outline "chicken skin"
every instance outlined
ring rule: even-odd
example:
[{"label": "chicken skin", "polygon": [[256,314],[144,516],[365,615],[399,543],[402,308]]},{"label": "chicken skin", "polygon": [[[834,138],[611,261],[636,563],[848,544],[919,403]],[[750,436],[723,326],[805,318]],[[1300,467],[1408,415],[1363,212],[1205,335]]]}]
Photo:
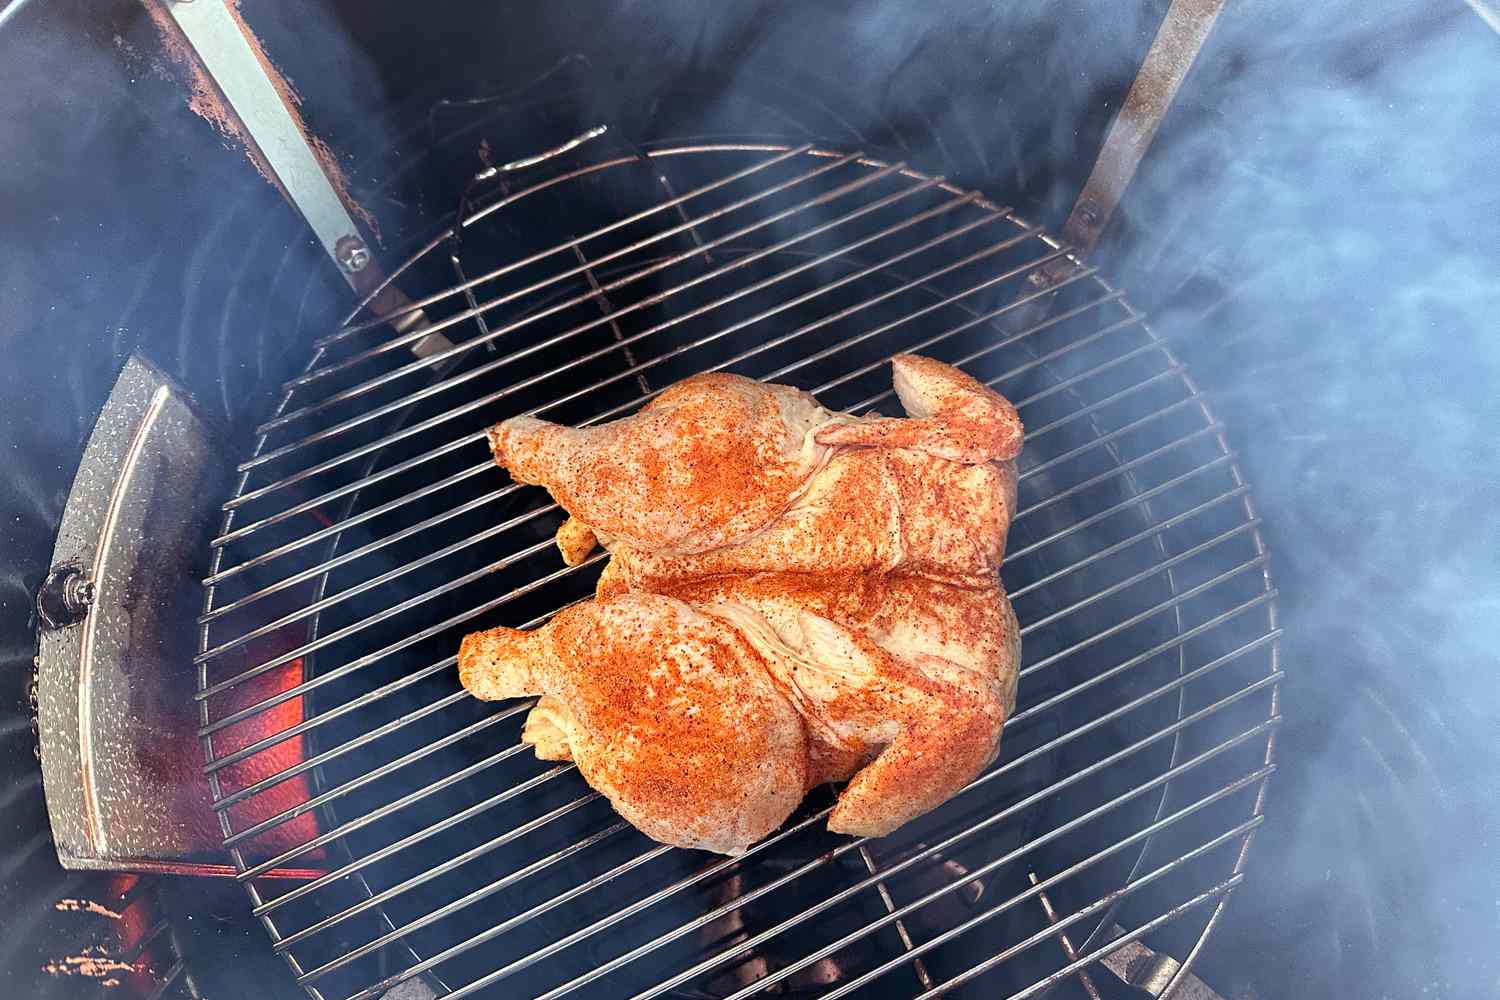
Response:
[{"label": "chicken skin", "polygon": [[643,832],[661,841],[736,854],[775,829],[807,792],[807,730],[792,705],[778,692],[756,651],[733,627],[671,598],[649,594],[628,594],[607,602],[592,602],[565,610],[535,632],[498,629],[465,637],[460,654],[460,679],[480,699],[501,699],[545,693],[527,728],[542,757],[575,760],[588,783],[609,798],[616,811]]},{"label": "chicken skin", "polygon": [[1015,461],[1024,432],[1014,409],[1005,399],[953,367],[908,354],[893,361],[894,386],[909,418],[860,418],[823,409],[807,393],[729,375],[700,375],[670,388],[635,416],[581,431],[523,417],[505,421],[489,431],[495,459],[519,481],[545,486],[570,515],[556,539],[565,562],[577,565],[601,542],[611,553],[594,600],[570,608],[533,633],[500,628],[467,636],[459,654],[460,681],[477,698],[541,695],[522,734],[543,759],[569,759],[638,829],[665,843],[736,854],[777,828],[810,787],[847,780],[828,822],[834,832],[883,836],[956,795],[995,758],[1004,719],[1013,708],[1020,653],[1019,630],[997,575],[1016,501]]}]

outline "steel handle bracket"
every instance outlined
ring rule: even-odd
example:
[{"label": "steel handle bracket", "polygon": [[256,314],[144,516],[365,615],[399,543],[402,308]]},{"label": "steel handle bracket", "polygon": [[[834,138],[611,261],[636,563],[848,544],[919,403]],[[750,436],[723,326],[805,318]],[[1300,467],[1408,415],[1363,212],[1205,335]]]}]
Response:
[{"label": "steel handle bracket", "polygon": [[1120,200],[1153,141],[1161,123],[1224,6],[1224,0],[1173,0],[1117,115],[1111,125],[1090,174],[1064,226],[1064,237],[1084,255],[1092,251],[1113,215]]}]

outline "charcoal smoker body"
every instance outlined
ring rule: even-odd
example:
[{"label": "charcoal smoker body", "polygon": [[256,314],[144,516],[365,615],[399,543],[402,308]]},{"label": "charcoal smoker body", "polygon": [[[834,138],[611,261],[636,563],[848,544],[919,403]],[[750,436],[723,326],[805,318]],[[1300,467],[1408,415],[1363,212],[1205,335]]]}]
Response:
[{"label": "charcoal smoker body", "polygon": [[[1219,699],[1256,698],[1255,712],[1204,745],[1165,744],[1115,795],[1184,767],[1233,738],[1260,766],[1243,763],[1170,799],[1159,782],[1095,849],[1116,843],[1190,807],[1199,797],[1243,795],[1237,823],[1199,829],[1175,851],[1127,851],[1115,885],[1197,849],[1230,849],[1214,876],[1161,874],[1153,902],[1090,911],[1068,937],[1043,933],[999,978],[955,983],[951,989],[1045,986],[1090,996],[1110,974],[1148,990],[1186,982],[1174,959],[1193,958],[1203,982],[1260,996],[1397,989],[1421,981],[1456,994],[1494,984],[1493,958],[1463,947],[1483,922],[1482,841],[1495,801],[1466,777],[1490,753],[1461,645],[1469,622],[1437,614],[1423,623],[1385,606],[1407,590],[1359,544],[1327,542],[1342,532],[1390,530],[1391,491],[1337,485],[1385,475],[1430,445],[1423,428],[1483,420],[1486,357],[1471,337],[1484,292],[1464,283],[1496,262],[1484,238],[1467,232],[1495,197],[1482,180],[1436,161],[1431,177],[1476,180],[1433,216],[1455,222],[1450,313],[1436,302],[1435,270],[1411,270],[1405,296],[1380,260],[1405,240],[1425,248],[1427,233],[1402,233],[1413,216],[1392,205],[1346,214],[1326,202],[1328,169],[1235,146],[1255,130],[1225,116],[1244,104],[1236,59],[1286,56],[1254,43],[1256,20],[1273,14],[1231,6],[1187,77],[1202,31],[1160,33],[1166,5],[1135,17],[1039,12],[1003,18],[950,3],[927,10],[745,7],[715,13],[600,6],[598,25],[538,10],[473,25],[471,11],[320,10],[312,23],[243,4],[242,12],[299,96],[311,132],[340,152],[345,196],[323,191],[320,210],[287,174],[280,191],[258,176],[234,141],[188,110],[183,62],[171,59],[140,7],[34,4],[9,16],[0,37],[20,82],[5,95],[6,128],[22,140],[6,188],[6,657],[15,690],[5,737],[9,811],[18,818],[1,888],[17,916],[7,960],[43,996],[123,988],[234,996],[251,984],[298,996],[297,974],[331,996],[447,990],[517,965],[517,951],[441,968],[429,959],[508,915],[491,911],[462,932],[436,936],[391,887],[418,885],[462,895],[427,873],[467,850],[507,859],[470,888],[504,883],[508,871],[586,849],[605,873],[645,848],[604,820],[528,853],[479,852],[488,837],[557,811],[581,817],[599,806],[568,796],[521,805],[482,833],[437,840],[444,846],[406,868],[368,870],[355,795],[371,769],[353,752],[376,743],[371,726],[319,725],[295,758],[206,794],[221,800],[277,769],[295,769],[303,796],[217,828],[181,830],[175,853],[149,828],[142,842],[174,857],[124,866],[137,874],[59,869],[35,755],[37,631],[66,632],[88,618],[103,582],[56,561],[53,538],[70,530],[65,507],[104,412],[174,414],[180,446],[220,473],[139,513],[153,533],[183,535],[147,564],[170,584],[149,592],[186,625],[146,636],[163,657],[208,663],[198,688],[227,693],[237,676],[296,659],[309,698],[333,696],[348,663],[402,642],[411,628],[377,626],[368,646],[331,663],[328,636],[386,613],[390,605],[475,585],[500,595],[483,560],[399,581],[437,543],[374,525],[364,535],[326,530],[419,490],[431,495],[440,476],[385,494],[361,486],[319,503],[316,489],[270,498],[284,482],[320,462],[342,463],[338,421],[361,410],[321,417],[328,393],[370,394],[383,408],[344,482],[360,484],[416,454],[398,450],[448,409],[449,381],[482,388],[466,400],[537,379],[505,406],[542,406],[603,385],[595,410],[565,411],[571,420],[625,410],[665,378],[759,351],[765,372],[802,371],[842,405],[875,403],[878,360],[890,351],[849,344],[860,330],[897,328],[916,301],[891,298],[890,312],[811,344],[845,367],[799,368],[812,351],[769,339],[801,332],[810,314],[725,347],[696,345],[695,336],[759,319],[782,302],[747,294],[737,311],[669,345],[620,311],[659,294],[673,309],[722,308],[716,299],[805,264],[809,302],[835,280],[863,305],[895,287],[938,307],[962,290],[938,276],[1017,284],[903,340],[896,347],[970,323],[934,351],[1004,365],[984,373],[1000,379],[1014,370],[1052,373],[1019,392],[1064,433],[1034,475],[1035,500],[1062,518],[1027,548],[1094,516],[1069,499],[1155,510],[1120,536],[1076,548],[1010,585],[1041,596],[1055,573],[1107,565],[1128,539],[1147,543],[1148,561],[1030,610],[1032,620],[1089,612],[1127,582],[1152,581],[1144,606],[1172,611],[1170,628],[1091,668],[1181,649],[1247,607],[1257,622],[1217,653],[1258,657],[1258,673],[1236,660]],[[1093,808],[1101,800],[1067,801],[1053,814],[1042,811],[1088,761],[1032,771],[1017,765],[1011,797],[984,802],[918,843],[882,856],[880,845],[767,849],[760,869],[712,874],[626,945],[600,944],[561,957],[567,972],[517,981],[534,993],[559,983],[588,987],[591,968],[622,969],[598,988],[728,995],[769,974],[784,989],[825,993],[897,962],[876,984],[912,995],[941,986],[1094,897],[1027,890],[1025,858],[996,869],[993,878],[964,876]],[[1437,385],[1393,381],[1381,367],[1409,359],[1371,348],[1372,370],[1338,371],[1349,412],[1330,430],[1331,403],[1278,399],[1277,374],[1328,363],[1323,339],[1358,337],[1360,325],[1388,333],[1343,298],[1324,302],[1324,322],[1310,322],[1302,272],[1265,268],[1265,240],[1328,240],[1344,273],[1324,283],[1337,296],[1358,287],[1370,311],[1431,307],[1406,314],[1447,336]],[[529,311],[483,313],[481,275],[632,214],[663,204],[651,232],[676,227],[660,247],[614,263],[588,243],[523,272],[582,283],[591,336],[535,349],[534,365],[505,352],[533,348],[533,318],[573,291],[560,279]],[[1432,48],[1465,59],[1497,39],[1473,10],[1390,12],[1388,20],[1332,16],[1340,31],[1306,42],[1333,78],[1378,88],[1391,74],[1354,56],[1380,40],[1383,60],[1422,59]],[[1401,568],[1420,604],[1458,538],[1484,539],[1486,455],[1476,454],[1471,477],[1433,481],[1453,495],[1424,504],[1417,472],[1407,533],[1447,532]],[[812,943],[755,950],[755,934],[851,887],[868,886],[857,921],[883,921],[883,936],[851,957],[811,955]],[[460,742],[510,724],[463,702],[444,702],[470,715],[446,729],[408,727],[379,761],[413,758],[408,796],[490,759]],[[323,531],[307,571],[289,585],[290,569],[199,607],[198,577],[232,576],[236,561],[209,542],[267,518],[288,531],[255,539],[254,559]],[[536,506],[491,498],[499,481],[464,499],[448,527],[472,536],[509,517],[522,523],[491,556],[533,552],[509,589],[546,579],[546,520]],[[1389,157],[1444,149],[1443,129],[1460,120],[1469,129],[1449,148],[1460,165],[1494,148],[1495,121],[1426,114],[1390,135]],[[1246,322],[1237,267],[1283,284],[1284,325],[1298,333],[1269,334],[1257,317],[1258,341],[1233,324]],[[932,848],[1042,789],[1040,817],[992,847]],[[722,909],[727,916],[680,940],[698,950],[639,968],[611,965],[624,949]],[[1027,910],[992,922],[979,950],[960,959],[924,943],[1010,897]],[[224,732],[223,718],[278,697],[263,686],[229,708],[180,689],[180,731]],[[1079,951],[1103,946],[1118,926],[1145,929],[1133,966],[1094,967],[1088,978],[1064,969]],[[545,905],[567,882],[535,897],[530,949],[609,916],[609,899],[554,928]],[[245,847],[286,808],[317,823],[265,850],[225,857],[214,849],[224,836]],[[1229,603],[1185,620],[1178,610],[1201,586],[1242,570],[1252,584]],[[1119,693],[1029,736],[1016,733],[1019,758],[1122,703]],[[331,575],[353,552],[416,539],[425,545],[357,576]],[[248,624],[195,630],[194,616],[269,589]],[[700,221],[699,190],[733,177],[717,201],[757,200],[736,219]],[[203,760],[163,753],[151,778],[159,784],[199,781]],[[701,858],[652,874],[611,909],[703,871]],[[478,809],[510,785],[452,783],[445,807]],[[324,907],[278,925],[294,903],[270,904],[332,870],[351,872],[319,893],[297,894],[298,904]],[[312,604],[322,610],[293,647],[254,648]],[[1217,702],[1167,698],[1171,708],[1134,737],[1184,723]],[[1416,874],[1444,860],[1475,877],[1448,871],[1414,893],[1397,886],[1393,858]],[[1059,656],[1141,610],[1128,606],[1068,633]],[[1235,515],[1170,548],[1170,533],[1211,505]],[[1219,661],[1169,658],[1135,696]],[[279,876],[249,901],[215,866]],[[786,877],[791,888],[734,917],[735,896]],[[936,887],[960,885],[926,923],[918,910],[897,910]],[[1052,483],[1047,472],[1095,447],[1109,460]],[[728,286],[677,291],[679,257],[687,276],[738,273]],[[313,940],[323,955],[289,969],[273,954],[266,930],[296,955]],[[1162,508],[1203,467],[1223,476],[1209,490]],[[301,719],[282,714],[261,735],[311,720],[343,702],[304,705]],[[855,232],[791,242],[866,209]],[[436,687],[384,722],[396,741],[400,714],[433,709]],[[840,855],[799,884],[796,866],[831,848]],[[1205,201],[1236,204],[1245,224],[1232,231]],[[1310,205],[1285,190],[1315,175],[1321,201]],[[1189,422],[1129,438],[1164,410]],[[745,945],[699,975],[666,982],[693,964]],[[1410,658],[1425,645],[1412,634],[1437,630],[1417,681]],[[539,616],[549,610],[539,585],[515,600]],[[1153,923],[1173,901],[1198,907],[1182,921]],[[325,830],[348,831],[311,852],[290,849]],[[473,459],[442,469],[456,491]],[[222,522],[212,508],[226,501],[248,512]],[[1257,127],[1307,128],[1270,112]],[[381,685],[399,685],[415,662],[391,668]],[[1085,388],[1101,368],[1129,380]],[[338,595],[380,577],[361,603]],[[1152,147],[1117,215],[1137,155]],[[1458,77],[1483,92],[1482,62]],[[725,235],[761,222],[759,243]],[[1269,753],[1284,711],[1292,735]],[[252,647],[228,669],[212,655]],[[1034,687],[1031,705],[1071,689]],[[332,520],[310,529],[296,521],[309,511]],[[1159,72],[1131,87],[1155,51]],[[1403,419],[1379,419],[1380,392]],[[443,219],[472,220],[455,240]],[[1361,564],[1344,574],[1326,569],[1344,557]],[[577,365],[575,376],[546,383],[549,372]],[[427,293],[459,285],[457,294],[426,303]],[[1315,380],[1281,375],[1304,395]],[[1325,455],[1301,443],[1330,434]],[[399,836],[427,840],[425,820]],[[373,688],[347,689],[337,696],[365,697]]]}]

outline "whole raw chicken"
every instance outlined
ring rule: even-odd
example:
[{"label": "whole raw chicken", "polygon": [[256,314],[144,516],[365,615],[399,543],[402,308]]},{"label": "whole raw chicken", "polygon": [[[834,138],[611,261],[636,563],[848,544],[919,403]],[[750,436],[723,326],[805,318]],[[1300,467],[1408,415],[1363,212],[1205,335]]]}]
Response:
[{"label": "whole raw chicken", "polygon": [[1016,500],[1015,460],[1024,432],[1012,404],[959,370],[930,359],[905,354],[893,360],[894,386],[908,418],[862,418],[826,410],[804,391],[724,374],[696,375],[666,390],[637,415],[590,429],[573,429],[521,416],[489,430],[494,459],[518,481],[545,486],[571,516],[556,535],[565,562],[577,565],[600,543],[612,554],[593,600],[568,608],[535,632],[498,628],[466,636],[458,655],[461,683],[482,700],[541,695],[522,733],[543,759],[576,761],[585,779],[642,831],[663,843],[735,854],[776,829],[811,787],[848,780],[827,823],[836,832],[880,837],[949,799],[994,760],[1004,719],[1013,707],[1020,652],[1019,629],[997,574]]}]

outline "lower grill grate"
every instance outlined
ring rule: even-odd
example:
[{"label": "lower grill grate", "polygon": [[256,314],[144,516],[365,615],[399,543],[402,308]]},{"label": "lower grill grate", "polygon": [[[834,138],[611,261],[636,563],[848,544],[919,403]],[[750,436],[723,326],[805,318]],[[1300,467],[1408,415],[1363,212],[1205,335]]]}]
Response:
[{"label": "lower grill grate", "polygon": [[[1187,373],[1124,298],[1047,234],[978,196],[900,165],[806,147],[729,144],[666,147],[560,173],[481,204],[397,272],[403,286],[445,288],[418,302],[433,324],[395,336],[381,320],[351,321],[320,341],[247,460],[213,552],[198,659],[203,747],[227,846],[275,945],[315,997],[369,999],[419,975],[440,994],[744,997],[754,993],[1033,996],[1055,986],[1078,990],[1073,973],[1108,949],[1143,936],[1191,962],[1243,872],[1269,774],[1278,713],[1275,600],[1253,504],[1219,425]],[[509,483],[489,459],[482,429],[517,412],[578,424],[621,416],[691,372],[723,369],[810,388],[826,406],[863,411],[892,406],[887,359],[903,350],[961,365],[1017,402],[1029,430],[1004,575],[1026,637],[1018,706],[996,764],[955,801],[888,838],[863,842],[824,831],[832,794],[816,791],[781,831],[736,859],[659,847],[626,826],[569,766],[540,763],[517,739],[528,704],[482,705],[459,688],[453,658],[463,633],[496,624],[533,625],[591,592],[602,558],[564,568],[550,540],[563,515],[540,490]],[[311,778],[312,798],[280,812],[254,808],[299,774]],[[272,671],[290,679],[255,705],[236,707],[235,687]],[[245,741],[262,713],[295,700],[297,724]],[[304,741],[302,761],[278,771],[252,764],[288,740]],[[321,857],[327,871],[299,885],[261,875]],[[310,813],[316,824],[289,849],[285,824]]]}]

